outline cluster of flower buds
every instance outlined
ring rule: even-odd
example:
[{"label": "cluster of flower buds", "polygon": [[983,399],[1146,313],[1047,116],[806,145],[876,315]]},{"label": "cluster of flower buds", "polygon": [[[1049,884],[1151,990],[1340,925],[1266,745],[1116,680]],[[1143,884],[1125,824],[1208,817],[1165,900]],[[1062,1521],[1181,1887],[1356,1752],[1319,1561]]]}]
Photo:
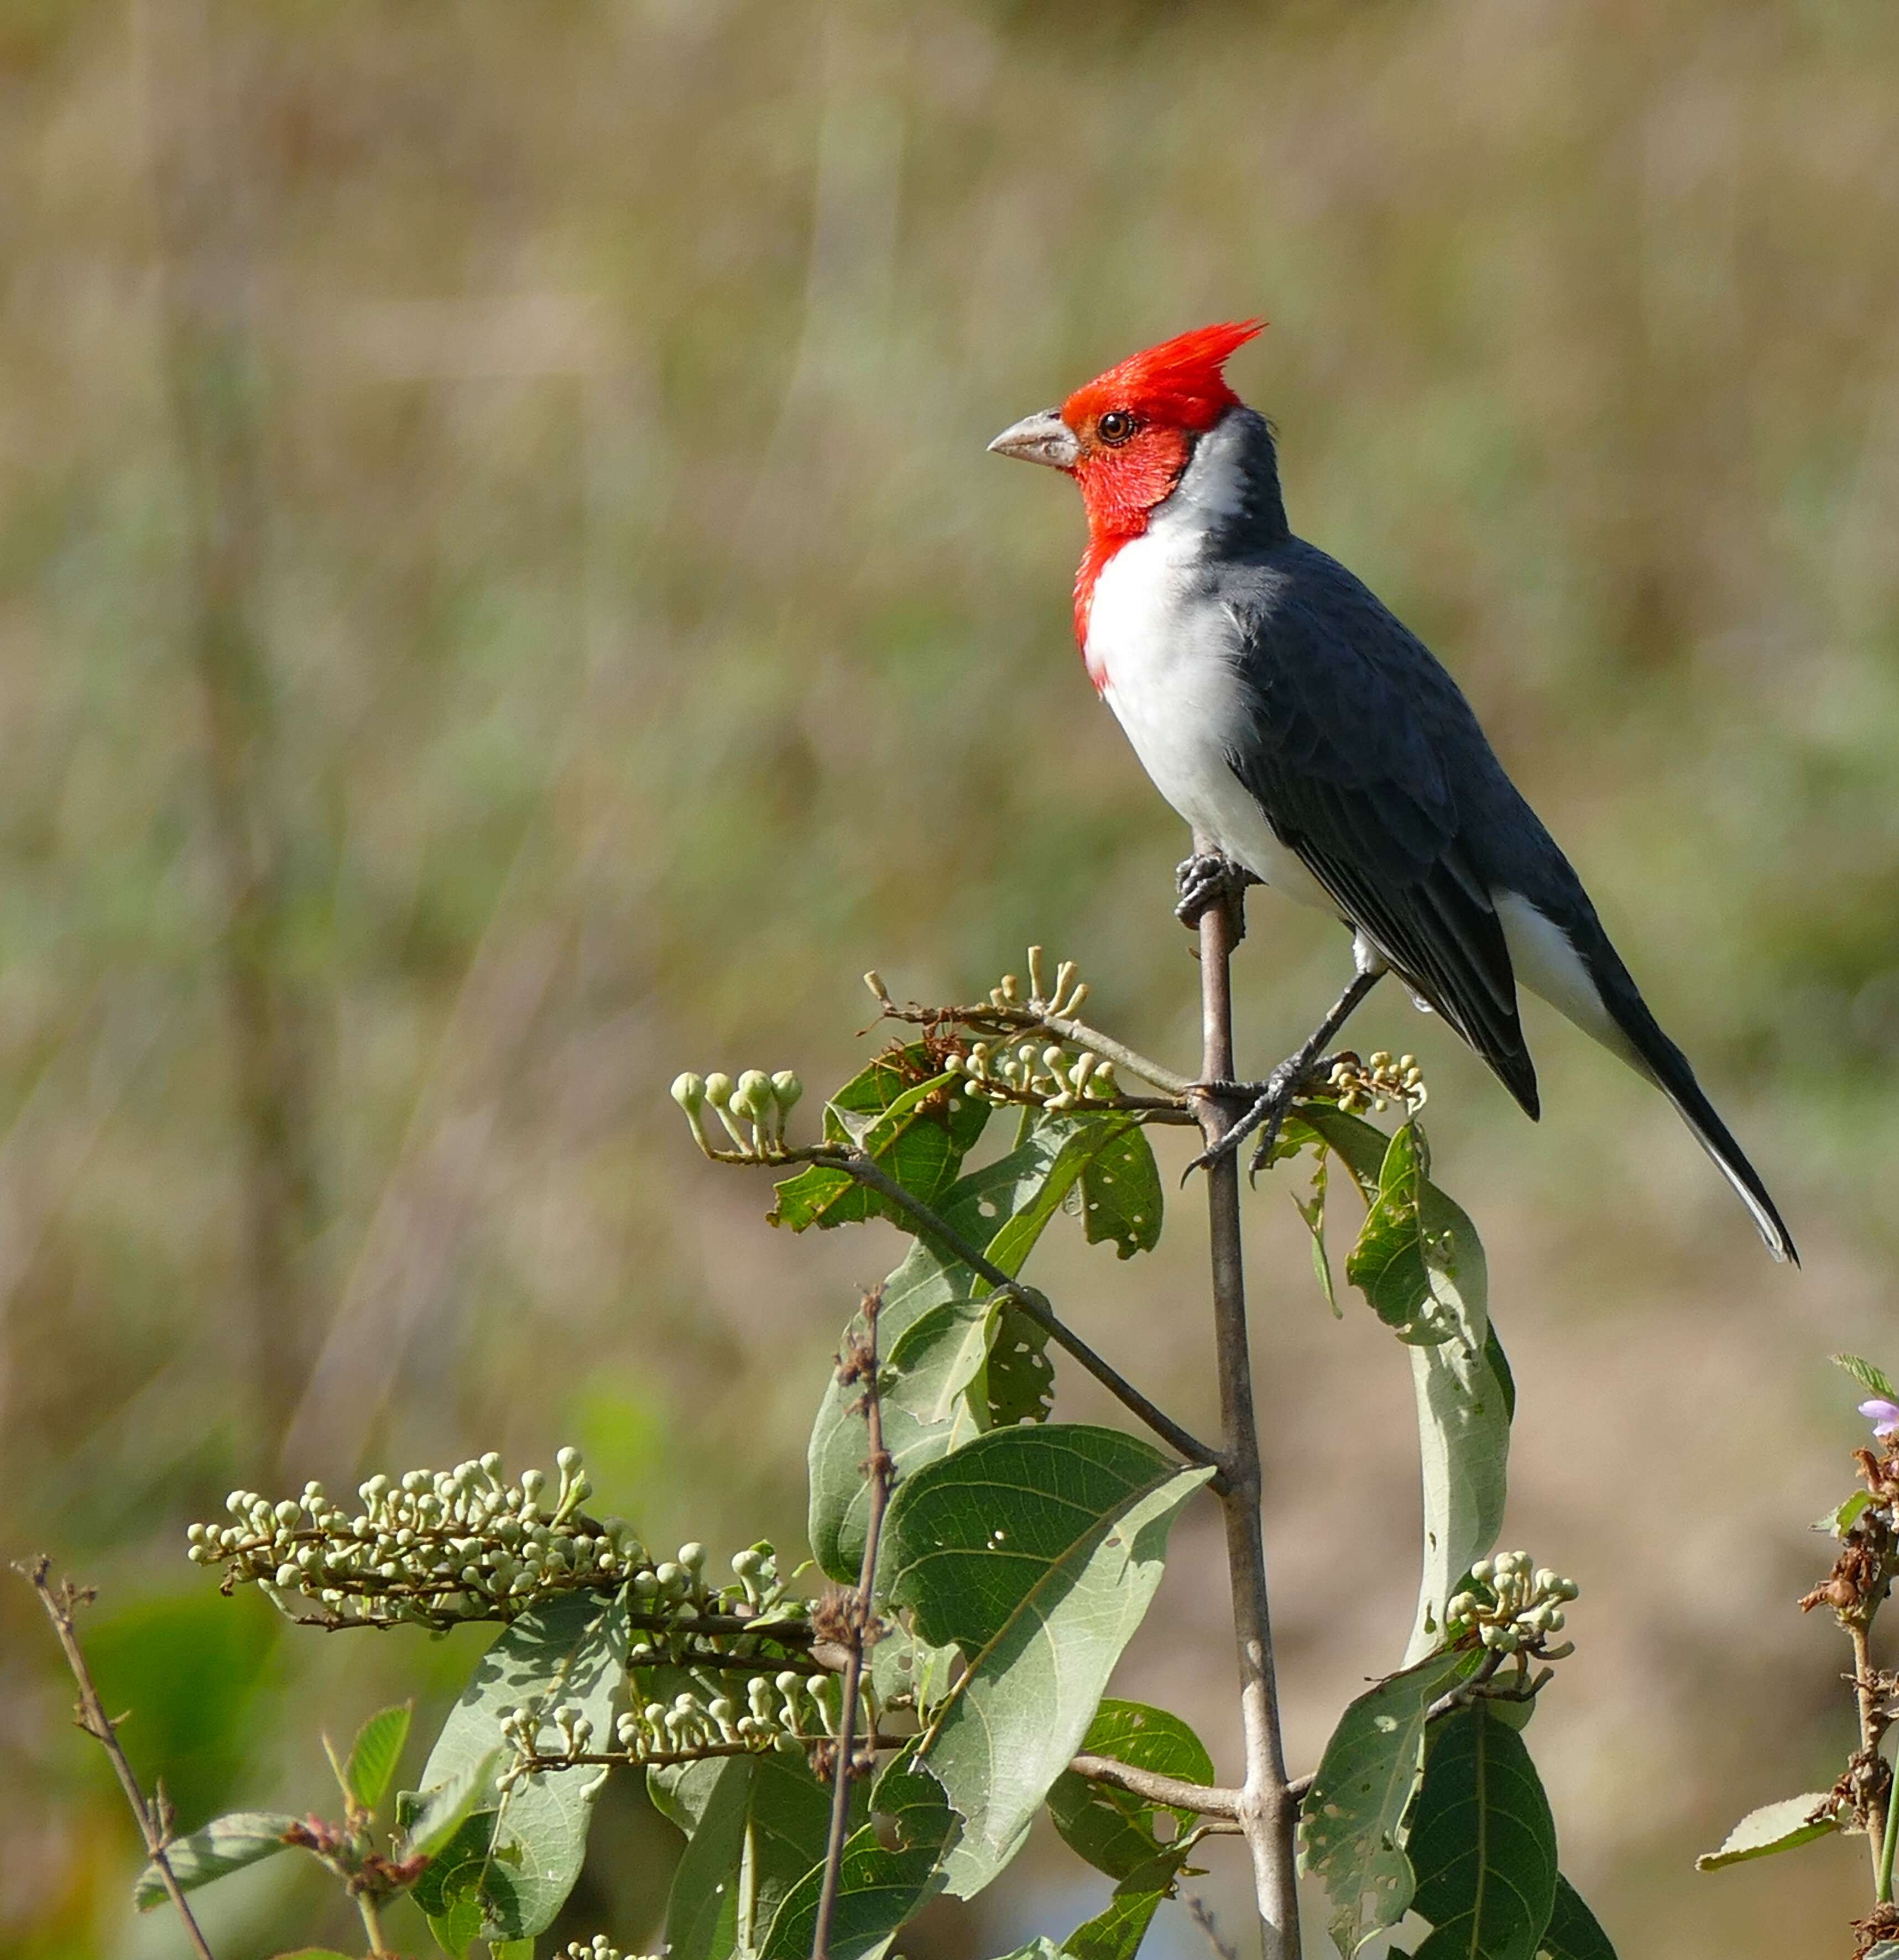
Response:
[{"label": "cluster of flower buds", "polygon": [[1477,1561],[1471,1568],[1473,1589],[1453,1596],[1446,1609],[1446,1637],[1452,1643],[1475,1634],[1483,1649],[1509,1655],[1527,1653],[1553,1661],[1573,1652],[1572,1643],[1550,1649],[1546,1642],[1566,1624],[1563,1605],[1578,1597],[1579,1586],[1547,1568],[1532,1568],[1528,1554],[1518,1550]]},{"label": "cluster of flower buds", "polygon": [[1026,1010],[1039,1017],[1068,1017],[1077,1013],[1088,997],[1090,987],[1079,979],[1077,963],[1068,959],[1059,963],[1052,988],[1045,983],[1043,947],[1032,945],[1027,950],[1028,992],[1025,1000],[1016,975],[1006,974],[989,995],[992,1006],[1003,1010]]},{"label": "cluster of flower buds", "polygon": [[253,1491],[234,1491],[226,1503],[234,1523],[192,1525],[187,1555],[196,1564],[225,1567],[225,1587],[256,1582],[282,1609],[295,1615],[290,1595],[317,1605],[327,1624],[443,1624],[511,1618],[540,1600],[574,1589],[658,1583],[646,1551],[623,1522],[588,1519],[579,1508],[591,1492],[578,1449],[559,1451],[556,1488],[536,1468],[509,1482],[493,1452],[445,1472],[410,1471],[396,1480],[375,1475],[358,1487],[363,1510],[353,1515],[311,1481],[298,1499],[272,1502]]},{"label": "cluster of flower buds", "polygon": [[736,1079],[719,1071],[703,1077],[690,1071],[675,1077],[669,1092],[685,1114],[698,1147],[708,1156],[730,1157],[733,1153],[715,1145],[705,1126],[704,1110],[709,1105],[716,1113],[738,1155],[746,1160],[769,1161],[784,1153],[785,1119],[803,1094],[803,1087],[796,1074],[787,1069],[770,1074],[752,1068],[741,1072]]},{"label": "cluster of flower buds", "polygon": [[963,1075],[976,1095],[996,1104],[1033,1102],[1052,1112],[1067,1111],[1087,1102],[1105,1099],[1116,1093],[1114,1064],[1088,1051],[1072,1057],[1059,1045],[1040,1045],[1031,1041],[995,1045],[980,1041],[972,1045],[966,1057],[951,1054],[943,1064],[948,1071]]},{"label": "cluster of flower buds", "polygon": [[1331,1069],[1328,1087],[1337,1094],[1340,1110],[1349,1114],[1359,1114],[1368,1109],[1381,1114],[1392,1102],[1402,1102],[1413,1115],[1423,1106],[1428,1097],[1422,1073],[1415,1056],[1407,1054],[1394,1058],[1388,1052],[1378,1050],[1362,1062],[1354,1056],[1340,1059]]},{"label": "cluster of flower buds", "polygon": [[654,1956],[626,1955],[603,1934],[598,1934],[590,1942],[570,1941],[556,1957],[556,1960],[655,1960]]}]

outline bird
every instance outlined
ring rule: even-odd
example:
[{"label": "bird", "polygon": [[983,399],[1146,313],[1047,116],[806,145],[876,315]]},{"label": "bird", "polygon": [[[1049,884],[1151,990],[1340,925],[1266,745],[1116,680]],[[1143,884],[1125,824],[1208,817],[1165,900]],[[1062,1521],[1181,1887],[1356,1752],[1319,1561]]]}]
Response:
[{"label": "bird", "polygon": [[1061,469],[1079,485],[1088,530],[1073,590],[1074,626],[1087,672],[1157,789],[1194,831],[1196,849],[1177,873],[1184,921],[1254,881],[1333,914],[1353,933],[1353,977],[1311,1037],[1260,1083],[1245,1085],[1251,1106],[1200,1164],[1259,1131],[1254,1171],[1267,1162],[1287,1109],[1344,1022],[1388,970],[1474,1049],[1532,1121],[1541,1115],[1537,1075],[1518,1015],[1518,985],[1540,997],[1663,1093],[1746,1207],[1771,1254],[1799,1264],[1795,1243],[1765,1185],[1643,999],[1572,866],[1504,769],[1458,685],[1433,654],[1349,570],[1289,527],[1273,427],[1229,387],[1226,364],[1267,323],[1254,318],[1199,327],[1130,356],[1047,409],[1018,420],[988,444],[993,453]]}]

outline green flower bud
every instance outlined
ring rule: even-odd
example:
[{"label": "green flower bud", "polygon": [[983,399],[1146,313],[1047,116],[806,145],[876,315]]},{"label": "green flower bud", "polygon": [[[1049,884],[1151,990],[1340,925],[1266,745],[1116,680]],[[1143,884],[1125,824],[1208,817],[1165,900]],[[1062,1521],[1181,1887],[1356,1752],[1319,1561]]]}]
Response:
[{"label": "green flower bud", "polygon": [[722,1072],[715,1072],[705,1077],[705,1099],[716,1109],[722,1110],[729,1106],[734,1087],[731,1077]]},{"label": "green flower bud", "polygon": [[707,1087],[706,1079],[696,1073],[689,1071],[680,1074],[671,1083],[670,1091],[672,1098],[690,1117],[696,1115],[706,1099]]},{"label": "green flower bud", "polygon": [[789,1113],[801,1099],[804,1092],[801,1081],[795,1073],[789,1069],[776,1072],[771,1077],[771,1084],[774,1095],[782,1111]]},{"label": "green flower bud", "polygon": [[679,1564],[695,1573],[703,1567],[707,1556],[705,1545],[696,1542],[691,1542],[680,1547],[678,1554]]}]

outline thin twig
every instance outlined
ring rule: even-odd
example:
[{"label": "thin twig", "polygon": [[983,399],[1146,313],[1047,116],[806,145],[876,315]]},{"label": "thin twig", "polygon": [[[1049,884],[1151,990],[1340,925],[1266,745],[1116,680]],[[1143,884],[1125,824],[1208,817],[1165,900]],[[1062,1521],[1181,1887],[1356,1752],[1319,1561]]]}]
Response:
[{"label": "thin twig", "polygon": [[49,1583],[51,1559],[43,1554],[30,1564],[18,1562],[14,1567],[33,1586],[55,1630],[68,1666],[80,1693],[75,1724],[104,1748],[144,1839],[150,1860],[181,1919],[193,1950],[200,1960],[213,1960],[212,1954],[164,1855],[170,1839],[168,1809],[161,1791],[155,1802],[147,1802],[116,1735],[116,1723],[106,1715],[76,1634],[72,1609],[95,1597],[91,1589],[76,1587],[69,1578],[56,1586]]},{"label": "thin twig", "polygon": [[[1238,1657],[1245,1771],[1238,1813],[1253,1866],[1265,1960],[1300,1960],[1295,1836],[1298,1808],[1288,1790],[1276,1681],[1261,1518],[1261,1472],[1251,1379],[1241,1255],[1238,1153],[1228,1151],[1207,1168],[1212,1296],[1222,1419],[1222,1502]],[[1229,963],[1238,936],[1240,896],[1230,902],[1208,908],[1198,921],[1203,1010],[1203,1082],[1235,1080]],[[1218,1144],[1232,1118],[1220,1096],[1203,1092],[1194,1099],[1207,1146]]]},{"label": "thin twig", "polygon": [[[537,1774],[591,1767],[642,1769],[680,1766],[701,1761],[769,1754],[773,1743],[741,1740],[733,1742],[708,1742],[678,1750],[637,1753],[632,1750],[576,1752],[553,1755],[534,1754],[519,1758],[519,1765],[524,1774]],[[897,1749],[916,1739],[913,1736],[889,1736],[877,1733],[858,1739],[858,1749],[883,1752]],[[827,1733],[790,1733],[790,1739],[810,1749],[830,1745],[835,1739]]]},{"label": "thin twig", "polygon": [[1225,1939],[1209,1908],[1198,1894],[1187,1894],[1184,1899],[1188,1911],[1219,1960],[1238,1960],[1237,1952]]},{"label": "thin twig", "polygon": [[1072,1771],[1088,1780],[1123,1790],[1162,1806],[1190,1810],[1206,1816],[1232,1818],[1239,1816],[1242,1793],[1236,1789],[1203,1784],[1148,1771],[1107,1758],[1086,1754],[1074,1757],[1069,1766]]},{"label": "thin twig", "polygon": [[985,1032],[1031,1034],[1041,1031],[1114,1061],[1117,1067],[1175,1097],[1184,1097],[1196,1087],[1193,1081],[1138,1053],[1110,1036],[1072,1017],[1040,1010],[1033,1001],[1019,1006],[972,1005],[966,1007],[929,1007],[913,1003],[902,1007],[887,1001],[884,1017],[913,1024],[933,1026],[951,1023]]},{"label": "thin twig", "polygon": [[814,1929],[811,1960],[828,1960],[843,1854],[849,1832],[850,1786],[856,1768],[855,1730],[865,1653],[874,1636],[874,1590],[881,1530],[894,1475],[894,1463],[884,1447],[878,1346],[878,1325],[882,1298],[881,1287],[864,1296],[862,1334],[852,1328],[837,1372],[840,1384],[863,1383],[860,1405],[867,1429],[868,1452],[863,1466],[868,1493],[865,1542],[857,1588],[845,1604],[843,1616],[847,1653],[835,1748],[833,1799],[821,1884]]}]

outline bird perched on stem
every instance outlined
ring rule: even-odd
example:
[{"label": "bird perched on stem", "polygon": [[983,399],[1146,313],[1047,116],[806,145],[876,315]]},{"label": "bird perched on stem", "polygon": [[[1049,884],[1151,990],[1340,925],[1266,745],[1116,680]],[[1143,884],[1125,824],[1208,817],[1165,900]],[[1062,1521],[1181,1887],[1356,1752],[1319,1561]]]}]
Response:
[{"label": "bird perched on stem", "polygon": [[1352,573],[1289,529],[1271,429],[1225,383],[1225,364],[1265,323],[1207,326],[1137,354],[994,439],[993,451],[1064,470],[1081,488],[1089,530],[1073,593],[1075,625],[1089,676],[1120,723],[1149,775],[1200,841],[1179,873],[1184,920],[1255,880],[1335,913],[1354,933],[1354,978],[1310,1039],[1260,1084],[1208,1086],[1247,1097],[1247,1112],[1201,1163],[1260,1131],[1254,1169],[1263,1164],[1286,1110],[1338,1029],[1387,970],[1475,1048],[1532,1119],[1540,1113],[1536,1077],[1517,1011],[1519,981],[1662,1090],[1741,1199],[1776,1258],[1798,1255],[1765,1186],[1644,1002],[1569,861],[1506,775],[1458,686],[1429,650]]}]

